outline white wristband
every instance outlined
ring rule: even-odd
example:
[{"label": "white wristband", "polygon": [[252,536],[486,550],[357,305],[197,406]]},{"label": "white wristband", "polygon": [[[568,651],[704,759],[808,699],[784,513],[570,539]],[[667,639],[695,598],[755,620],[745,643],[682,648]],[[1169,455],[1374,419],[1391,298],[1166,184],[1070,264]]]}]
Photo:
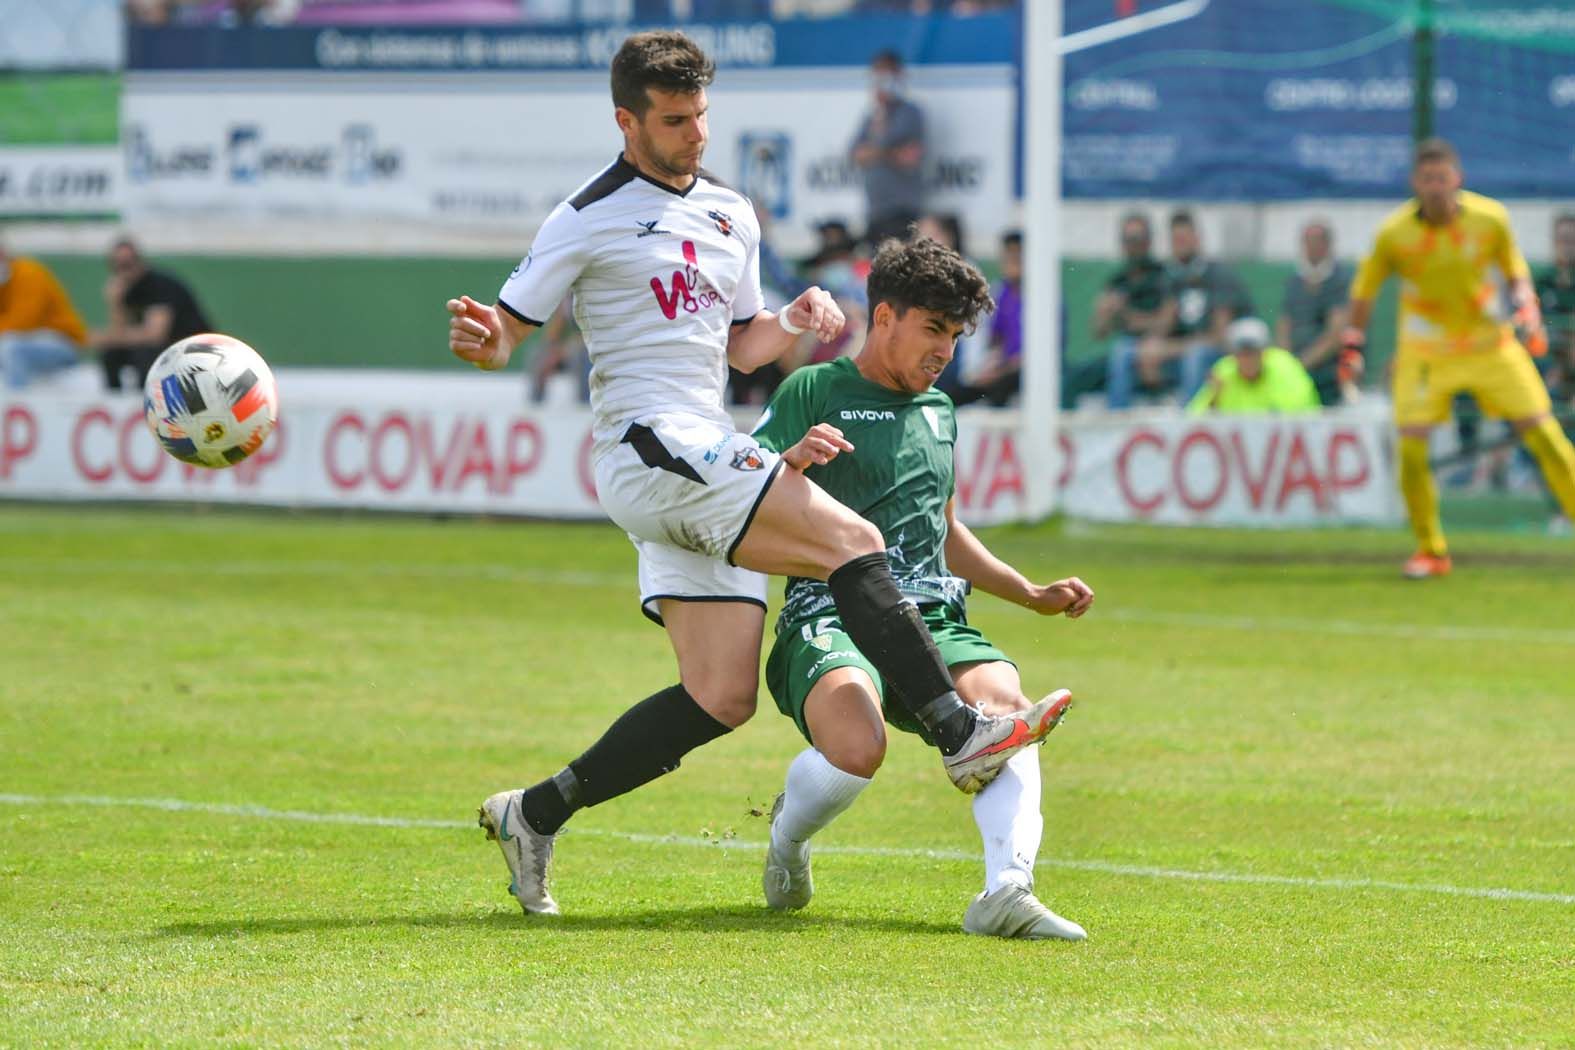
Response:
[{"label": "white wristband", "polygon": [[785,307],[775,315],[780,326],[786,333],[794,336],[801,334],[808,329],[798,326],[788,320],[788,309]]}]

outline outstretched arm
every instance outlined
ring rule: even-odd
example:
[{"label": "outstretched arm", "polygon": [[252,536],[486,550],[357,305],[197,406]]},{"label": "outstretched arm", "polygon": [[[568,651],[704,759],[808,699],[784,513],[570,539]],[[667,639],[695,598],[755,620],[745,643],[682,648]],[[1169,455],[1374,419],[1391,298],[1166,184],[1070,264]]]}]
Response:
[{"label": "outstretched arm", "polygon": [[1070,618],[1081,617],[1094,602],[1094,592],[1078,578],[1071,577],[1045,585],[1034,584],[1011,566],[994,555],[955,515],[955,500],[950,500],[946,508],[948,533],[945,545],[946,562],[949,569],[981,590],[1044,615],[1064,613]]},{"label": "outstretched arm", "polygon": [[514,349],[536,330],[536,326],[520,321],[507,311],[477,302],[467,295],[447,301],[446,308],[450,316],[449,345],[453,354],[483,370],[499,370],[507,365]]},{"label": "outstretched arm", "polygon": [[728,363],[737,370],[748,373],[779,358],[791,347],[802,332],[811,331],[822,342],[829,342],[840,333],[845,322],[844,315],[830,294],[813,285],[777,314],[763,309],[746,323],[735,325],[730,333],[727,346]]}]

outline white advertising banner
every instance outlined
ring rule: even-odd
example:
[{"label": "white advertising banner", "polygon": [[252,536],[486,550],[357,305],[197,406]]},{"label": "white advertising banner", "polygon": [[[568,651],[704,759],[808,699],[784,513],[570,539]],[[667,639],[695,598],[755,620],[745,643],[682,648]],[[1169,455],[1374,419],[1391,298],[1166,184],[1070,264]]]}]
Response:
[{"label": "white advertising banner", "polygon": [[[602,518],[592,481],[590,415],[584,408],[526,409],[503,400],[379,393],[354,400],[326,395],[294,398],[286,386],[279,429],[253,458],[233,469],[215,471],[187,466],[165,455],[147,431],[138,400],[63,393],[0,400],[0,498],[187,500],[296,506],[484,513],[562,518]],[[1285,527],[1394,522],[1400,518],[1385,424],[1377,419],[1289,418],[1085,422],[1062,434],[1061,506],[1075,518],[1184,525]],[[1022,518],[1025,474],[1050,460],[1025,448],[1008,415],[964,413],[956,452],[958,513],[979,526]]]},{"label": "white advertising banner", "polygon": [[[193,74],[128,74],[122,102],[127,217],[134,222],[211,215],[251,218],[372,218],[534,230],[551,208],[613,159],[621,148],[604,72],[507,74],[281,74],[240,77]],[[871,101],[863,68],[726,70],[712,92],[706,167],[746,193],[800,239],[816,220],[840,216],[857,230],[865,214],[862,191],[847,158],[848,147]],[[982,245],[1011,221],[1014,91],[1010,67],[932,68],[914,72],[912,94],[925,110],[930,150],[927,166],[932,209],[957,212]]]},{"label": "white advertising banner", "polygon": [[0,215],[23,216],[71,216],[112,214],[120,211],[123,176],[121,151],[116,146],[27,146],[23,147],[0,147]]},{"label": "white advertising banner", "polygon": [[417,511],[462,511],[565,518],[601,517],[589,469],[590,415],[581,409],[516,414],[499,408],[426,407],[420,397],[381,401],[291,400],[286,393],[278,428],[258,452],[235,468],[213,470],[185,465],[166,454],[147,429],[140,400],[89,396],[19,397],[0,403],[0,496],[13,497],[208,501],[292,506],[345,507]]}]

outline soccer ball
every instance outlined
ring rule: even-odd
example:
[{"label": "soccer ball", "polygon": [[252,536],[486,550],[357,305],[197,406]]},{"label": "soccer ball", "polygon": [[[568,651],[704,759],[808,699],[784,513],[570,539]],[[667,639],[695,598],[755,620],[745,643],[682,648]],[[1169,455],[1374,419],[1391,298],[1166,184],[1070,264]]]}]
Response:
[{"label": "soccer ball", "polygon": [[243,461],[260,447],[275,427],[278,410],[275,380],[265,360],[247,344],[223,334],[206,333],[185,338],[165,349],[150,368],[144,388],[146,421],[161,445],[178,460],[201,467],[224,468]]}]

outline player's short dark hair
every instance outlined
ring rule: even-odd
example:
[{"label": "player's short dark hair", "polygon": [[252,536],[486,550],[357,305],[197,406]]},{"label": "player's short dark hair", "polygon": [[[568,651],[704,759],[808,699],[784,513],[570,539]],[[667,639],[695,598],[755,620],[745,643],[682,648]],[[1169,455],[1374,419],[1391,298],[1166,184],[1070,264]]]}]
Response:
[{"label": "player's short dark hair", "polygon": [[1443,138],[1433,137],[1422,140],[1416,144],[1413,157],[1413,168],[1420,168],[1424,163],[1445,162],[1459,169],[1460,166],[1459,155],[1453,146]]},{"label": "player's short dark hair", "polygon": [[1556,230],[1560,227],[1567,225],[1575,225],[1575,212],[1563,212],[1555,216],[1552,227]]},{"label": "player's short dark hair", "polygon": [[1177,209],[1170,214],[1169,221],[1169,226],[1173,229],[1178,226],[1184,226],[1190,228],[1196,229],[1196,223],[1193,215],[1191,211],[1186,209]]},{"label": "player's short dark hair", "polygon": [[1021,249],[1023,242],[1023,232],[1019,229],[1011,229],[1002,234],[1001,243],[1003,247],[1015,247]]},{"label": "player's short dark hair", "polygon": [[889,304],[900,317],[911,307],[932,311],[970,331],[974,328],[981,314],[994,310],[995,304],[984,275],[955,251],[930,238],[920,237],[905,241],[889,239],[882,244],[873,259],[867,283],[867,295],[872,325],[875,308],[882,302]]},{"label": "player's short dark hair", "polygon": [[642,118],[652,104],[646,89],[652,88],[671,93],[694,94],[713,83],[716,66],[699,46],[680,31],[658,30],[633,34],[625,40],[611,63],[611,91],[615,106],[628,110]]},{"label": "player's short dark hair", "polygon": [[1122,216],[1118,228],[1124,233],[1127,227],[1137,225],[1141,227],[1145,236],[1151,237],[1152,229],[1150,221],[1147,215],[1140,211],[1129,211]]},{"label": "player's short dark hair", "polygon": [[871,68],[887,68],[899,72],[903,70],[904,63],[900,54],[892,49],[883,49],[872,56],[871,63]]}]

